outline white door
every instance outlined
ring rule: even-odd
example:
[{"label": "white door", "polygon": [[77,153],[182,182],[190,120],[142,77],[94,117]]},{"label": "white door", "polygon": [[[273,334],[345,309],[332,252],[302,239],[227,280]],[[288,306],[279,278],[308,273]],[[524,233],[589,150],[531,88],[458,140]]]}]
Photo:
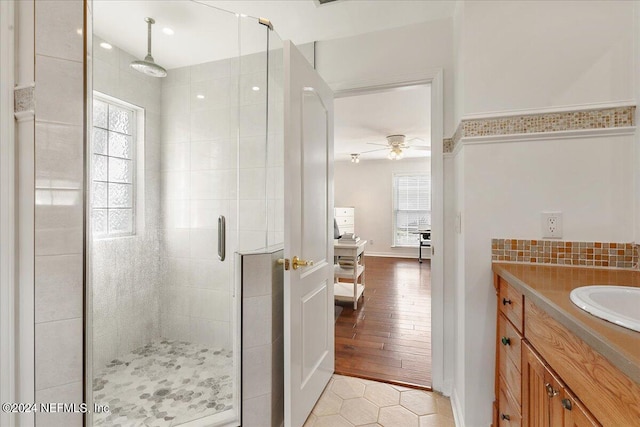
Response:
[{"label": "white door", "polygon": [[[289,269],[284,272],[284,346],[285,378],[285,427],[298,427],[303,425],[334,371],[333,245],[333,95],[330,89],[291,42],[284,42],[285,66],[285,173],[285,216],[284,257],[291,262]],[[306,261],[313,265],[296,266],[295,259]]]}]

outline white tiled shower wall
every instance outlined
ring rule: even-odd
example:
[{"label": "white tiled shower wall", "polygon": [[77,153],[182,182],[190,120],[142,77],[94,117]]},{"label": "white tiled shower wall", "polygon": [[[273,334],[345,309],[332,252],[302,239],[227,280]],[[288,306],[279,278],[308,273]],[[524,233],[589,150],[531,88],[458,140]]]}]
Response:
[{"label": "white tiled shower wall", "polygon": [[[164,338],[184,340],[217,347],[231,348],[231,316],[232,298],[230,285],[233,280],[233,249],[235,245],[234,229],[237,223],[236,205],[237,191],[237,59],[226,59],[213,62],[169,70],[166,78],[162,80],[161,119],[161,194],[165,233],[165,252],[163,260],[168,270],[162,282],[161,331]],[[218,218],[224,214],[227,224],[227,259],[223,262],[218,259]]]},{"label": "white tiled shower wall", "polygon": [[100,47],[101,38],[93,36],[93,90],[143,108],[145,129],[144,151],[137,150],[136,155],[144,155],[144,171],[137,170],[137,179],[144,179],[144,194],[136,194],[136,199],[144,198],[144,213],[140,209],[143,205],[138,203],[138,215],[144,214],[143,224],[139,223],[134,236],[92,240],[93,325],[94,369],[98,370],[104,367],[106,362],[127,353],[160,337],[160,279],[164,274],[161,259],[160,174],[160,120],[161,80],[133,71],[128,65],[136,58],[114,45],[110,50]]},{"label": "white tiled shower wall", "polygon": [[[269,93],[270,141],[267,149],[267,58],[266,51],[233,58],[169,70],[167,78],[162,80],[161,153],[161,197],[164,217],[167,273],[164,277],[161,310],[161,335],[166,338],[187,340],[201,344],[230,348],[232,341],[232,287],[235,250],[254,250],[282,242],[282,221],[276,222],[274,216],[283,217],[282,182],[282,57],[270,59],[270,64],[279,64],[279,71],[271,73]],[[218,218],[225,215],[227,227],[227,258],[223,263],[217,259],[218,231]],[[258,26],[254,30],[266,34],[266,27]]]},{"label": "white tiled shower wall", "polygon": [[277,259],[283,257],[283,249],[267,253],[242,255],[243,338],[243,371],[242,375],[243,395],[242,409],[243,413],[243,425],[247,427],[276,426],[282,425],[284,414],[284,369],[283,316],[284,305],[283,286],[284,279],[282,266],[277,265]]},{"label": "white tiled shower wall", "polygon": [[[83,163],[83,38],[76,30],[83,27],[83,2],[79,0],[35,2],[35,96],[36,100],[35,125],[35,402],[53,401],[82,402],[83,318]],[[71,414],[55,415],[38,414],[35,421],[40,425],[82,426],[81,416]],[[21,4],[17,13],[30,13],[29,7]],[[26,57],[25,63],[18,63],[21,70],[30,66]],[[24,147],[32,141],[20,140],[20,145]]]}]

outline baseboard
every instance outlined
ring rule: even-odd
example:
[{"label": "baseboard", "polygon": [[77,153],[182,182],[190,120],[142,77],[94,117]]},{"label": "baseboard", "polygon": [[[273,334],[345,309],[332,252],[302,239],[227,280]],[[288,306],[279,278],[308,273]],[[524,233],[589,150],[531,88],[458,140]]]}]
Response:
[{"label": "baseboard", "polygon": [[454,417],[454,422],[456,427],[464,427],[465,424],[461,408],[460,407],[460,403],[455,390],[453,390],[450,400],[451,401],[452,409]]},{"label": "baseboard", "polygon": [[453,385],[453,381],[451,380],[445,380],[442,385],[442,389],[441,391],[443,395],[450,397],[451,395]]},{"label": "baseboard", "polygon": [[[386,252],[375,252],[365,251],[365,256],[378,257],[403,258],[414,259],[418,259],[418,255],[416,254],[410,255],[412,254],[402,254]],[[422,259],[425,260],[429,260],[431,256],[423,256]]]}]

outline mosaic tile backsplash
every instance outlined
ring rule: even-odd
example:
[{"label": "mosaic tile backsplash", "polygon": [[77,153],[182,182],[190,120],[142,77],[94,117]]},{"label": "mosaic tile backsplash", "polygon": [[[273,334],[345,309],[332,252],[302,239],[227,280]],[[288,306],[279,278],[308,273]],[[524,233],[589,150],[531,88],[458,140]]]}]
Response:
[{"label": "mosaic tile backsplash", "polygon": [[591,129],[597,129],[627,127],[634,126],[635,106],[594,109],[574,111],[544,113],[540,114],[520,115],[465,120],[461,121],[452,138],[452,143],[445,146],[444,152],[451,152],[462,138],[471,137],[526,134]]},{"label": "mosaic tile backsplash", "polygon": [[639,259],[638,252],[638,245],[631,243],[589,242],[578,242],[547,240],[497,239],[492,239],[492,261],[555,264],[581,266],[628,268],[637,268]]}]

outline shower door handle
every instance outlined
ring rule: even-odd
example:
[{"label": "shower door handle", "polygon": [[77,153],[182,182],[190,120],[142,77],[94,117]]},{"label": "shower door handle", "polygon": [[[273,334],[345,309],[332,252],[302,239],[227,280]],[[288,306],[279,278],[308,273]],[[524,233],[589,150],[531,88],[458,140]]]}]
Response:
[{"label": "shower door handle", "polygon": [[220,261],[224,261],[226,254],[226,220],[224,216],[220,215],[218,219],[218,257]]}]

